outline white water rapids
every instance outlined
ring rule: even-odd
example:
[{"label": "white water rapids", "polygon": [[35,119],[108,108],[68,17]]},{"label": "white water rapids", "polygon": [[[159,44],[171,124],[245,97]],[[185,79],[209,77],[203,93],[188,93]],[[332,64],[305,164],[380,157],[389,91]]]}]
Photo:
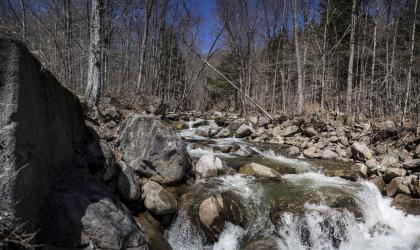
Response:
[{"label": "white water rapids", "polygon": [[[391,206],[391,199],[382,196],[375,185],[365,180],[353,182],[336,177],[326,177],[309,162],[302,159],[291,159],[270,151],[264,151],[254,147],[253,150],[261,157],[277,161],[283,164],[287,164],[298,170],[296,174],[286,174],[282,176],[280,182],[267,184],[254,178],[238,174],[216,178],[220,183],[212,188],[218,191],[232,190],[239,195],[253,215],[246,228],[227,222],[217,242],[213,243],[207,241],[204,233],[191,220],[185,211],[180,211],[166,234],[168,240],[174,250],[216,249],[221,250],[243,249],[243,240],[257,237],[274,241],[277,249],[304,250],[310,249],[319,250],[339,249],[348,250],[378,249],[385,250],[403,250],[420,249],[420,216],[406,215],[401,211]],[[269,205],[266,201],[267,196],[288,191],[292,192],[300,189],[318,192],[322,198],[324,190],[339,190],[351,196],[356,202],[358,207],[363,214],[363,220],[357,219],[355,215],[346,209],[340,210],[330,207],[322,201],[318,203],[304,203],[304,214],[298,217],[295,213],[285,212],[281,218],[282,224],[276,227],[269,219]],[[239,139],[228,138],[213,140],[215,145],[235,144],[241,147],[247,147],[247,142]],[[188,150],[191,156],[196,158],[213,151],[211,145],[205,148],[194,149],[188,144]],[[183,131],[183,136],[194,136],[194,129]],[[231,155],[219,153],[221,157],[232,157]]]}]

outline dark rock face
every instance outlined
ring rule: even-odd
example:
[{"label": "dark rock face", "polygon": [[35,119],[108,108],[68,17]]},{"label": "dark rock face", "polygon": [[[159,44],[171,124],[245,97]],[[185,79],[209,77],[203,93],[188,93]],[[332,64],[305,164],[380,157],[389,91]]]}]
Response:
[{"label": "dark rock face", "polygon": [[38,212],[48,197],[50,187],[59,175],[65,175],[68,170],[84,134],[84,122],[81,108],[78,98],[58,82],[49,72],[43,71],[40,64],[23,45],[17,42],[5,40],[0,40],[0,161],[0,189],[2,193],[0,200],[0,210],[8,211],[18,217],[28,221],[35,227],[39,221]]},{"label": "dark rock face", "polygon": [[117,144],[123,155],[124,159],[137,173],[161,184],[173,184],[182,180],[185,172],[186,158],[186,150],[181,137],[171,125],[165,123],[153,116],[131,114],[124,123],[120,129]]},{"label": "dark rock face", "polygon": [[[56,247],[69,248],[81,248],[90,247],[104,249],[116,249],[134,247],[140,250],[146,246],[141,232],[132,216],[125,206],[116,200],[106,186],[89,174],[88,167],[90,160],[85,157],[91,153],[87,145],[97,144],[98,153],[92,156],[101,160],[105,168],[113,165],[113,161],[105,161],[105,154],[112,154],[111,150],[106,150],[96,136],[91,136],[85,126],[83,113],[78,98],[62,85],[48,72],[43,70],[40,64],[23,45],[18,42],[0,39],[0,193],[0,212],[9,214],[28,224],[24,231],[33,232],[39,229],[36,243],[44,244],[49,249]],[[111,171],[106,177],[112,176]]]}]

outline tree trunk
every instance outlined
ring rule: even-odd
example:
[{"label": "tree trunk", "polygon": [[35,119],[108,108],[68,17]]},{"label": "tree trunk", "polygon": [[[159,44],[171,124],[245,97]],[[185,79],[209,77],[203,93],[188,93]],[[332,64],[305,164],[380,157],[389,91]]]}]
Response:
[{"label": "tree trunk", "polygon": [[139,72],[137,80],[137,92],[140,93],[141,91],[141,86],[143,78],[143,74],[144,62],[146,51],[145,49],[149,31],[149,22],[154,2],[154,0],[146,0],[145,12],[143,22],[143,32],[140,47],[140,51],[139,68]]},{"label": "tree trunk", "polygon": [[346,107],[346,114],[350,119],[352,115],[352,94],[353,72],[354,49],[355,31],[356,19],[356,15],[355,11],[356,7],[356,0],[353,0],[352,3],[351,27],[350,45],[349,58],[348,69],[347,86]]},{"label": "tree trunk", "polygon": [[297,105],[297,111],[298,115],[304,114],[303,113],[304,104],[303,95],[303,72],[300,55],[299,43],[298,34],[297,13],[297,0],[292,0],[293,14],[294,39],[295,45],[295,51],[297,67],[298,80],[297,91],[298,98]]},{"label": "tree trunk", "polygon": [[26,42],[27,37],[26,22],[26,13],[25,0],[20,0],[21,12],[22,18],[21,16],[22,22],[22,39],[25,44]]},{"label": "tree trunk", "polygon": [[104,9],[104,0],[92,0],[91,14],[90,21],[90,39],[88,59],[88,66],[87,87],[85,91],[85,95],[87,104],[90,108],[98,105],[99,100],[101,92],[101,54],[103,42],[102,25]]},{"label": "tree trunk", "polygon": [[414,14],[412,30],[411,42],[410,53],[409,70],[408,68],[407,83],[406,92],[404,106],[402,120],[402,125],[406,124],[405,123],[405,119],[408,107],[409,92],[410,92],[411,87],[412,67],[413,67],[414,53],[415,38],[416,20],[417,8],[418,0],[416,0],[415,3],[414,10]]},{"label": "tree trunk", "polygon": [[72,69],[71,71],[72,65],[72,53],[71,49],[72,45],[71,38],[71,27],[72,23],[71,14],[71,0],[65,0],[64,2],[65,22],[65,31],[66,43],[67,59],[66,76],[67,84],[73,88],[74,90],[74,86],[72,82]]}]

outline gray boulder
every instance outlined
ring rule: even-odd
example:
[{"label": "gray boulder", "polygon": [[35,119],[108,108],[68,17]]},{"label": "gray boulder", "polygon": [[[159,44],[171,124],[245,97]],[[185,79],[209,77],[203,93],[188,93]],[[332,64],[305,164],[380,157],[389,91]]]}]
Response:
[{"label": "gray boulder", "polygon": [[132,168],[128,166],[123,162],[121,162],[123,161],[119,162],[120,168],[121,170],[118,176],[117,183],[117,189],[120,195],[127,201],[137,201],[141,199],[141,195],[142,195],[139,182],[138,181],[137,175]]},{"label": "gray boulder", "polygon": [[287,150],[287,152],[289,156],[294,157],[299,156],[300,152],[300,149],[298,147],[294,146],[290,146]]},{"label": "gray boulder", "polygon": [[243,138],[248,136],[252,134],[253,132],[252,128],[251,128],[247,125],[245,124],[243,124],[236,130],[235,135],[235,136],[239,138]]},{"label": "gray boulder", "polygon": [[372,159],[373,157],[372,153],[368,146],[365,143],[361,142],[356,142],[352,144],[351,148],[353,157],[357,160],[366,161]]},{"label": "gray boulder", "polygon": [[293,125],[291,126],[286,128],[281,135],[284,137],[292,136],[293,135],[299,131],[299,127],[295,125]]},{"label": "gray boulder", "polygon": [[403,163],[402,167],[405,169],[411,169],[420,168],[420,159],[408,159]]},{"label": "gray boulder", "polygon": [[169,192],[157,183],[153,181],[149,181],[143,185],[142,189],[144,200],[144,204],[146,208],[154,214],[158,215],[171,214],[175,213],[177,208],[177,204],[175,195]]},{"label": "gray boulder", "polygon": [[223,164],[221,160],[213,154],[206,154],[208,155],[203,155],[197,162],[194,168],[198,178],[202,178],[213,177],[217,176],[217,171],[223,168]]},{"label": "gray boulder", "polygon": [[258,121],[258,125],[261,127],[262,127],[269,126],[267,125],[271,122],[270,121],[268,118],[264,117],[260,117]]},{"label": "gray boulder", "polygon": [[184,176],[187,156],[186,150],[181,137],[173,127],[152,116],[134,114],[130,114],[127,119],[122,125],[119,131],[119,136],[116,141],[119,150],[122,152],[124,160],[137,172],[141,175],[149,178],[161,184],[174,184],[182,180]]}]

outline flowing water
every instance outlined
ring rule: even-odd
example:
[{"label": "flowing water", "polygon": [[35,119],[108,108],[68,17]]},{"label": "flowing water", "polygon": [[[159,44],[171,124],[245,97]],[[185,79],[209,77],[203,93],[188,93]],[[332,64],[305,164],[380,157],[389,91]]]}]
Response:
[{"label": "flowing water", "polygon": [[[242,164],[249,162],[257,162],[273,168],[282,173],[281,179],[264,180],[240,174],[230,175],[197,181],[190,189],[199,190],[188,206],[180,210],[166,234],[168,241],[174,249],[243,249],[253,242],[270,242],[265,249],[369,249],[420,249],[420,216],[407,215],[391,206],[391,199],[382,196],[374,184],[364,180],[354,182],[335,177],[328,177],[323,174],[326,168],[349,167],[338,162],[311,161],[301,158],[292,159],[284,156],[284,149],[274,144],[257,144],[236,138],[212,139],[196,136],[195,129],[191,128],[180,132],[182,136],[188,139],[187,148],[191,157],[198,158],[204,154],[213,153],[223,160],[227,166],[237,168]],[[222,192],[228,190],[236,193],[245,204],[249,220],[244,228],[227,222],[217,241],[213,242],[208,240],[198,224],[190,217],[188,209],[196,209],[201,201],[213,194]],[[217,148],[235,145],[252,156],[237,156],[232,153],[220,153]]]}]

